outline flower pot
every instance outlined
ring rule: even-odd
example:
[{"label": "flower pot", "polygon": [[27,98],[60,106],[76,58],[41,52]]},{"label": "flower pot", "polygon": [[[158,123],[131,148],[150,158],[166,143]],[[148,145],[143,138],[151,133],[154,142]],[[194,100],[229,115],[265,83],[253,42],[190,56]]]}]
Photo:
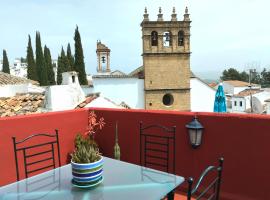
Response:
[{"label": "flower pot", "polygon": [[98,161],[91,163],[74,163],[72,160],[71,162],[73,179],[72,182],[74,186],[81,187],[92,187],[97,185],[101,183],[103,180],[102,173],[103,175],[103,158],[101,155],[100,158]]}]

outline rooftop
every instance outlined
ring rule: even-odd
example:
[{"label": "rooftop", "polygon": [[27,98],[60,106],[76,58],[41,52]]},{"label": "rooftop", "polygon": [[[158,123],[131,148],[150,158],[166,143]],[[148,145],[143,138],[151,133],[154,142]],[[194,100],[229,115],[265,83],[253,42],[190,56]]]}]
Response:
[{"label": "rooftop", "polygon": [[0,98],[0,117],[9,117],[19,115],[23,115],[42,112],[42,107],[43,109],[45,96],[44,94],[36,93],[38,94],[32,93],[28,93],[26,94],[17,94],[16,96],[12,97],[4,98]]},{"label": "rooftop", "polygon": [[21,84],[25,84],[30,83],[35,85],[39,85],[40,84],[36,81],[35,81],[28,79],[15,76],[2,72],[0,72],[0,85],[10,85]]}]

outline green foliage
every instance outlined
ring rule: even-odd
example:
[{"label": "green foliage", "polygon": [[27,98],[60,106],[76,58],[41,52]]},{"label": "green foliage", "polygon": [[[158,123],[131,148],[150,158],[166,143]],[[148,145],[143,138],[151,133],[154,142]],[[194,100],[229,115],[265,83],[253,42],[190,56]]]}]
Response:
[{"label": "green foliage", "polygon": [[45,86],[43,85],[48,85],[48,81],[47,70],[45,63],[43,52],[42,46],[41,43],[40,33],[38,32],[36,32],[36,63],[38,78],[38,82],[39,80],[40,85]]},{"label": "green foliage", "polygon": [[49,48],[48,49],[46,45],[45,44],[44,51],[44,56],[46,68],[47,69],[48,83],[50,85],[54,85],[56,84],[55,79],[55,74],[54,74],[52,62],[51,55]]},{"label": "green foliage", "polygon": [[58,57],[58,61],[57,76],[57,83],[59,86],[62,82],[62,73],[65,72],[70,71],[69,67],[69,63],[68,59],[65,54],[65,52],[62,46],[60,57],[59,55]]},{"label": "green foliage", "polygon": [[98,149],[97,145],[94,140],[88,137],[84,137],[80,134],[77,134],[76,138],[75,139],[75,151],[71,154],[72,158],[72,161],[76,163],[91,163],[95,162],[99,160],[101,156]]},{"label": "green foliage", "polygon": [[[228,70],[224,70],[221,77],[220,77],[222,81],[231,80],[237,80],[242,81],[249,82],[249,74],[247,72],[243,71],[244,72],[239,72],[239,71],[233,68],[229,68]],[[251,83],[260,84],[261,82],[261,77],[259,73],[257,72],[252,72],[251,75]]]},{"label": "green foliage", "polygon": [[267,71],[265,67],[261,73],[261,86],[265,88],[266,87],[270,87],[270,71]]},{"label": "green foliage", "polygon": [[31,39],[30,35],[28,35],[28,39],[27,54],[26,58],[27,66],[27,78],[33,80],[38,81],[38,78],[36,66],[35,62],[34,57],[31,41]]},{"label": "green foliage", "polygon": [[10,74],[9,62],[8,59],[7,55],[6,50],[3,50],[3,61],[2,72]]},{"label": "green foliage", "polygon": [[221,77],[220,76],[221,80],[225,81],[228,80],[240,80],[242,79],[240,74],[237,70],[233,68],[229,68],[228,70],[224,70]]},{"label": "green foliage", "polygon": [[88,83],[86,78],[85,65],[84,60],[83,49],[82,47],[80,34],[78,28],[78,26],[76,26],[74,37],[75,43],[75,57],[74,66],[75,70],[79,73],[78,75],[79,81],[81,85],[87,85]]},{"label": "green foliage", "polygon": [[69,70],[72,71],[76,71],[74,67],[74,58],[72,54],[70,45],[68,42],[67,51],[67,57],[69,64]]}]

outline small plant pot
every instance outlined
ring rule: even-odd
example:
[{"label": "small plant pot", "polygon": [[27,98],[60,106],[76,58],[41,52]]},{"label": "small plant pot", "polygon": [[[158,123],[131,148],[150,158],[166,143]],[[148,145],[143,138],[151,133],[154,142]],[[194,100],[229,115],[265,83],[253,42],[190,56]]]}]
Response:
[{"label": "small plant pot", "polygon": [[72,178],[72,184],[75,186],[83,188],[86,187],[91,187],[95,186],[99,184],[103,181],[103,175],[102,177],[103,171],[103,158],[104,157],[100,156],[100,159],[97,161],[93,163],[73,163],[75,162],[71,161],[73,180]]}]

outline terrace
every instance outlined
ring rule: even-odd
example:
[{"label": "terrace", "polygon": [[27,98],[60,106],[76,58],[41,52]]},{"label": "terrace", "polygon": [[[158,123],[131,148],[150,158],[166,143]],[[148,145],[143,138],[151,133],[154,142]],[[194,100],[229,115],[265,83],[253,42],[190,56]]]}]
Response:
[{"label": "terrace", "polygon": [[[217,158],[221,156],[225,158],[223,175],[223,179],[221,187],[221,199],[229,200],[232,199],[237,200],[243,199],[248,200],[257,199],[270,199],[269,183],[270,175],[269,171],[270,165],[269,157],[270,123],[270,117],[259,115],[245,115],[227,114],[180,112],[153,111],[139,110],[95,109],[94,109],[96,113],[99,117],[104,117],[106,124],[103,130],[97,134],[96,139],[104,156],[113,157],[113,151],[115,132],[115,124],[118,120],[119,140],[119,144],[121,148],[121,160],[136,164],[140,164],[139,129],[139,122],[161,124],[167,126],[176,126],[176,174],[186,177],[192,176],[196,179],[205,168],[210,164],[217,162]],[[68,155],[73,149],[73,142],[75,135],[79,132],[84,132],[87,125],[87,121],[88,109],[82,109],[69,111],[4,118],[0,118],[0,155],[1,163],[0,186],[16,181],[16,172],[14,158],[13,147],[11,136],[22,138],[34,133],[51,132],[55,129],[59,130],[61,160],[62,164],[68,163]],[[189,123],[194,115],[197,115],[199,120],[204,127],[202,146],[194,150],[189,143],[188,135],[185,125]],[[179,189],[183,190],[187,187],[185,184]]]}]

